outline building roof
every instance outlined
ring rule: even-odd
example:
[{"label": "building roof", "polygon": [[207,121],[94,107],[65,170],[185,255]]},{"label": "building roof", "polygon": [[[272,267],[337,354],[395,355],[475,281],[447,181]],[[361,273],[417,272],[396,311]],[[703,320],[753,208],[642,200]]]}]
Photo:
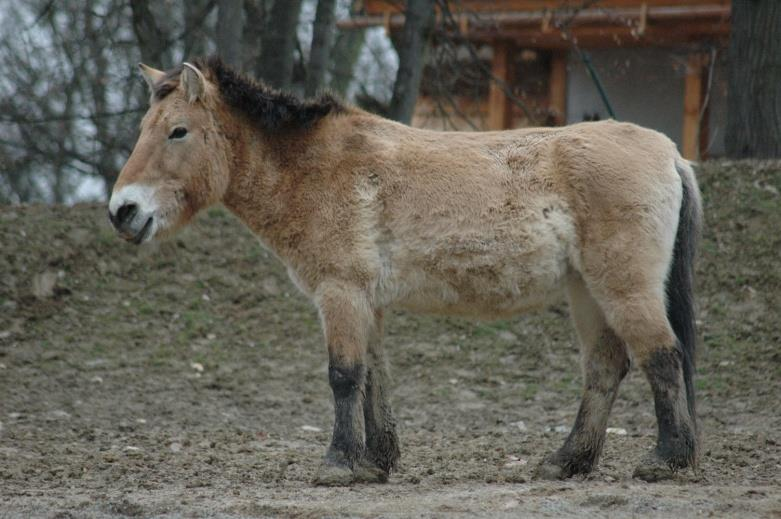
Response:
[{"label": "building roof", "polygon": [[[731,0],[604,0],[593,2],[557,0],[461,0],[451,3],[451,13],[437,11],[438,18],[449,17],[460,33],[473,41],[509,40],[520,46],[555,49],[570,47],[573,42],[585,48],[647,46],[672,46],[695,42],[712,41],[726,42],[729,35]],[[384,25],[388,31],[399,30],[404,24],[403,3],[393,0],[364,0],[365,13],[339,22],[339,26],[345,29]]]}]

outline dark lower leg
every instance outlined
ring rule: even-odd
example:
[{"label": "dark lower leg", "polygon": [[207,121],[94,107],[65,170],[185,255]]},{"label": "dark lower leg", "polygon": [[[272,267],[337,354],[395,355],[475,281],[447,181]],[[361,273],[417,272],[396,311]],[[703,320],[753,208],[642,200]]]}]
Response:
[{"label": "dark lower leg", "polygon": [[364,402],[364,411],[366,438],[366,458],[387,473],[394,469],[400,455],[395,422],[389,401],[385,392],[387,379],[385,367],[382,359],[373,358],[367,374],[366,385],[366,396]]},{"label": "dark lower leg", "polygon": [[617,393],[620,383],[629,369],[629,362],[624,345],[610,330],[606,330],[601,337],[598,345],[591,350],[584,352],[585,357],[584,362],[585,390],[573,428],[563,446],[557,451],[544,459],[537,472],[538,477],[550,479],[562,479],[577,474],[591,472],[597,463],[603,446],[608,417]]},{"label": "dark lower leg", "polygon": [[691,417],[683,377],[682,354],[678,346],[674,348],[660,349],[650,355],[643,365],[644,370],[652,388],[658,427],[658,437],[654,455],[673,470],[689,466],[696,462],[696,432],[692,415]]},{"label": "dark lower leg", "polygon": [[335,420],[332,441],[326,455],[326,462],[338,465],[343,465],[352,469],[357,460],[362,458],[365,450],[364,431],[363,394],[366,376],[366,371],[364,365],[358,365],[349,367],[337,365],[332,361],[329,367],[329,382],[333,392],[335,407]]}]

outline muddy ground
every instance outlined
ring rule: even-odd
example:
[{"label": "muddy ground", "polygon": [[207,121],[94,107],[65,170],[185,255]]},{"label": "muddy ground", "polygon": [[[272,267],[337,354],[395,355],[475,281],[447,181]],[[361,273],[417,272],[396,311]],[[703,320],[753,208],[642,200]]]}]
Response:
[{"label": "muddy ground", "polygon": [[580,382],[577,349],[564,305],[537,315],[493,323],[393,314],[387,324],[387,348],[394,377],[393,397],[403,450],[401,468],[386,485],[320,489],[310,484],[332,425],[332,402],[326,380],[326,358],[315,311],[293,288],[280,265],[223,209],[208,210],[193,227],[166,243],[138,249],[117,239],[109,227],[104,206],[3,207],[0,216],[0,517],[118,517],[523,516],[781,516],[781,165],[721,163],[705,165],[700,172],[708,221],[698,271],[701,336],[697,382],[702,440],[701,467],[667,483],[647,484],[630,478],[635,463],[654,442],[655,424],[648,386],[635,369],[624,383],[609,424],[627,434],[610,433],[600,468],[588,477],[562,482],[531,481],[532,470],[543,455],[561,444],[577,410]]}]

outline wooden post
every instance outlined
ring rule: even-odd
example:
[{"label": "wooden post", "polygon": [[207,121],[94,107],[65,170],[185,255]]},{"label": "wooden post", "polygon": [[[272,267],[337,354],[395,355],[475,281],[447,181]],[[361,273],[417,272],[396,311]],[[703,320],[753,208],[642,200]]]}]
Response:
[{"label": "wooden post", "polygon": [[704,100],[703,89],[705,81],[703,76],[704,70],[704,59],[702,54],[691,54],[688,58],[685,80],[683,124],[682,147],[682,155],[689,160],[696,160],[700,158],[700,114]]},{"label": "wooden post", "polygon": [[495,79],[491,82],[489,94],[488,113],[488,127],[492,130],[501,130],[509,128],[511,121],[510,103],[508,101],[505,91],[505,87],[509,88],[509,61],[508,57],[510,44],[504,41],[498,41],[494,43],[493,50],[492,73]]},{"label": "wooden post", "polygon": [[552,115],[556,125],[562,125],[566,123],[566,93],[567,71],[567,56],[566,52],[554,51],[551,58],[549,82],[549,110]]}]

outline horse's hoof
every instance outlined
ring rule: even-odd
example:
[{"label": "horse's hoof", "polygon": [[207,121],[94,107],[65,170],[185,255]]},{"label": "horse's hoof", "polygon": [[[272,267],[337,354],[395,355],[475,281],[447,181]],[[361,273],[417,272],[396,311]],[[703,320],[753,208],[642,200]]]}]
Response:
[{"label": "horse's hoof", "polygon": [[675,475],[675,471],[671,465],[654,453],[645,457],[635,469],[633,473],[633,477],[647,482],[655,482],[673,479]]},{"label": "horse's hoof", "polygon": [[386,483],[388,480],[388,473],[370,462],[366,461],[357,462],[354,469],[354,481],[362,483]]},{"label": "horse's hoof", "polygon": [[318,468],[317,473],[312,483],[319,486],[348,486],[352,484],[355,476],[352,470],[347,466],[327,462],[323,462]]},{"label": "horse's hoof", "polygon": [[548,458],[545,458],[537,467],[534,475],[534,479],[541,480],[563,480],[568,478],[572,475],[563,468]]}]

